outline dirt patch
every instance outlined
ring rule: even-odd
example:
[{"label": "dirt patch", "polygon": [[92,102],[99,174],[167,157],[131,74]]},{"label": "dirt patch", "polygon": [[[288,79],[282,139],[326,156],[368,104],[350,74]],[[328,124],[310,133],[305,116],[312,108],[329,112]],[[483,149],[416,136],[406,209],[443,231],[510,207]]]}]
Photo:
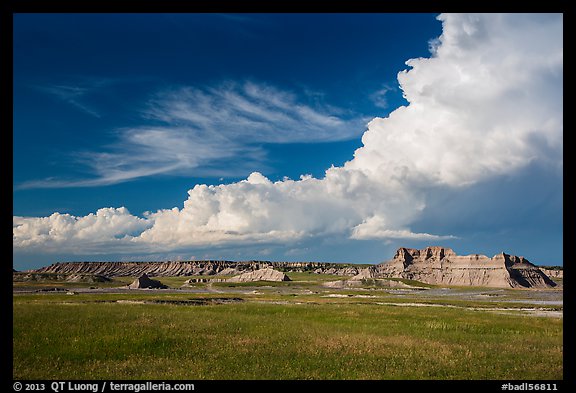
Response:
[{"label": "dirt patch", "polygon": [[320,297],[343,298],[376,298],[377,296],[372,295],[368,295],[356,294],[358,295],[352,294],[336,294],[330,293],[332,294],[323,295]]},{"label": "dirt patch", "polygon": [[218,304],[235,303],[244,301],[244,299],[236,297],[219,297],[217,298],[197,298],[177,300],[167,299],[134,300],[114,300],[110,301],[106,300],[102,302],[137,304],[157,304],[180,305],[186,305],[190,306],[199,305],[207,305]]},{"label": "dirt patch", "polygon": [[559,310],[533,307],[520,308],[508,307],[510,308],[502,307],[463,307],[454,305],[444,304],[418,303],[407,302],[403,303],[383,302],[377,302],[374,304],[392,306],[417,307],[435,307],[458,308],[475,311],[485,311],[503,313],[516,313],[520,315],[526,315],[544,317],[563,318],[563,311]]}]

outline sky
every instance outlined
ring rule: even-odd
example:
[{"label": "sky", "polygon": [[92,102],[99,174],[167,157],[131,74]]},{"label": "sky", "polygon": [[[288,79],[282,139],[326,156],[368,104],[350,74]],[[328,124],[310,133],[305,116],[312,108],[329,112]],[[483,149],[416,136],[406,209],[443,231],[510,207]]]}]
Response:
[{"label": "sky", "polygon": [[59,261],[250,260],[378,263],[391,259],[398,247],[423,248],[432,244],[452,248],[458,255],[510,253],[540,265],[563,265],[563,14],[345,14],[28,14],[13,14],[13,267],[18,270],[34,269]]}]

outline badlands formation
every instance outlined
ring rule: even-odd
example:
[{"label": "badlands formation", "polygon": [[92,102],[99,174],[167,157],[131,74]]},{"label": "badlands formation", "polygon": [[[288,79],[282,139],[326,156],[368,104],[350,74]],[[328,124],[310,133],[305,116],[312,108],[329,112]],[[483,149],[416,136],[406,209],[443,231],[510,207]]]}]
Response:
[{"label": "badlands formation", "polygon": [[394,280],[401,279],[413,280],[435,285],[458,286],[478,286],[504,288],[553,288],[557,284],[539,268],[523,257],[512,256],[502,252],[491,258],[484,255],[475,254],[459,256],[452,249],[443,247],[428,247],[421,250],[400,247],[392,259],[383,263],[364,268],[347,264],[309,262],[279,262],[257,261],[238,262],[228,261],[176,261],[154,262],[71,262],[57,263],[37,270],[33,273],[72,274],[92,274],[109,277],[124,276],[219,276],[208,278],[191,278],[186,284],[223,281],[232,282],[270,281],[290,281],[284,272],[308,272],[318,274],[328,274],[352,277],[347,281],[328,283],[335,286],[356,286],[364,280],[380,280],[390,286],[401,286],[408,285]]},{"label": "badlands formation", "polygon": [[334,263],[310,262],[280,262],[258,261],[244,261],[240,262],[230,261],[219,261],[207,260],[205,261],[173,261],[151,262],[62,262],[38,269],[34,272],[41,273],[76,274],[96,274],[109,277],[128,276],[139,276],[143,274],[150,276],[202,276],[219,275],[230,276],[268,268],[281,271],[294,272],[312,271],[319,274],[331,274],[352,276],[358,274],[361,269],[353,266]]},{"label": "badlands formation", "polygon": [[547,288],[557,286],[549,277],[536,266],[523,257],[512,256],[502,252],[491,258],[484,255],[475,254],[463,256],[459,256],[451,248],[435,247],[428,247],[421,250],[406,248],[399,248],[392,260],[379,264],[360,273],[377,278],[403,278],[438,285],[463,286],[474,286],[523,288]]},{"label": "badlands formation", "polygon": [[276,282],[291,281],[291,279],[283,272],[266,267],[261,269],[250,271],[240,274],[239,275],[235,269],[230,270],[226,269],[217,275],[219,276],[234,275],[229,278],[191,278],[185,282],[184,286],[190,286],[190,284],[216,282],[227,282],[240,283],[245,282],[268,281]]},{"label": "badlands formation", "polygon": [[151,279],[145,273],[139,277],[135,279],[132,283],[128,285],[128,288],[133,289],[140,289],[144,288],[149,289],[165,289],[168,287],[157,280]]},{"label": "badlands formation", "polygon": [[292,281],[285,273],[269,268],[264,269],[256,270],[257,271],[247,272],[230,278],[225,282],[242,282],[265,281],[273,281],[277,282],[284,281]]}]

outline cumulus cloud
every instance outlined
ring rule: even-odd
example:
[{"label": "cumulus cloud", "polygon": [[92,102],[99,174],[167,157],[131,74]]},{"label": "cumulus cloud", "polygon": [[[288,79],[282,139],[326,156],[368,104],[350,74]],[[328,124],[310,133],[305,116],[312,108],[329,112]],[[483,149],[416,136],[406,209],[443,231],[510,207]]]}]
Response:
[{"label": "cumulus cloud", "polygon": [[454,239],[458,237],[452,235],[442,236],[425,233],[415,233],[405,229],[396,230],[390,229],[383,229],[388,227],[386,221],[380,216],[376,215],[368,218],[360,224],[353,228],[351,239],[400,239],[423,240],[437,241],[439,240]]},{"label": "cumulus cloud", "polygon": [[385,119],[377,118],[372,121],[362,139],[364,146],[358,150],[348,167],[361,169],[381,178],[400,176],[407,182],[460,186],[474,183],[488,177],[512,172],[534,160],[550,160],[561,163],[562,151],[562,89],[563,73],[562,15],[467,15],[441,15],[443,32],[431,58],[411,59],[406,64],[412,68],[400,73],[398,79],[409,105],[398,109]]},{"label": "cumulus cloud", "polygon": [[149,221],[132,215],[126,208],[103,208],[80,218],[69,214],[54,213],[47,217],[13,217],[13,245],[15,249],[41,249],[47,252],[57,252],[63,249],[73,252],[81,252],[104,253],[110,249],[101,246],[123,248],[122,244],[140,233],[150,225]]},{"label": "cumulus cloud", "polygon": [[[292,242],[301,239],[333,235],[346,236],[353,239],[408,239],[437,240],[454,238],[454,234],[413,233],[409,228],[426,209],[428,197],[436,191],[459,190],[502,175],[512,176],[520,169],[535,163],[562,168],[562,90],[563,68],[562,15],[508,14],[442,14],[443,34],[431,43],[431,57],[407,60],[408,69],[399,73],[398,80],[408,104],[395,110],[386,118],[373,118],[362,138],[363,146],[356,151],[353,159],[342,166],[329,168],[322,179],[304,176],[297,180],[271,181],[257,171],[238,183],[217,186],[195,185],[181,208],[161,210],[139,218],[122,211],[103,217],[102,230],[96,238],[135,247],[160,246],[167,250],[213,244]],[[149,115],[164,121],[181,121],[195,127],[204,124],[221,125],[206,118],[203,110],[213,106],[219,119],[238,118],[246,125],[266,119],[280,122],[304,138],[298,124],[312,124],[317,140],[344,134],[337,119],[303,108],[292,110],[294,121],[282,121],[292,98],[269,90],[270,102],[264,106],[253,104],[264,94],[261,87],[246,85],[221,94],[190,90],[161,98],[150,108]],[[59,231],[51,232],[60,218],[14,218],[14,248],[23,248],[27,245],[66,244]],[[261,127],[263,141],[282,142],[289,129]],[[133,234],[113,229],[111,224],[114,216],[124,221]],[[81,228],[76,223],[64,237],[72,242]],[[195,99],[178,100],[182,94]],[[79,224],[84,218],[69,218]]]}]

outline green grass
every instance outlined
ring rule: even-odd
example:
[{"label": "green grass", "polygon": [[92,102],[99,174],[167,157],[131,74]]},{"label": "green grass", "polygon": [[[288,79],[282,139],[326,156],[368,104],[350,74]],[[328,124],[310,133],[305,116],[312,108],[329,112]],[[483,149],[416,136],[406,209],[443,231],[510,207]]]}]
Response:
[{"label": "green grass", "polygon": [[399,281],[405,284],[417,287],[426,288],[435,288],[440,287],[437,285],[429,284],[414,280],[399,278],[387,278],[390,280],[395,281]]},{"label": "green grass", "polygon": [[50,273],[44,273],[36,275],[43,278],[41,279],[26,281],[19,281],[13,280],[13,287],[30,290],[53,288],[60,288],[64,289],[71,288],[87,288],[92,287],[109,288],[120,287],[131,283],[135,279],[130,277],[114,277],[111,281],[101,282],[70,282],[58,280],[57,277],[61,275]]},{"label": "green grass", "polygon": [[[167,294],[140,291],[126,294],[81,294],[73,296],[61,294],[14,295],[13,350],[13,379],[395,379],[562,379],[562,319],[519,316],[450,308],[398,307],[356,302],[347,299],[321,299],[320,295],[300,296],[271,294],[266,296],[292,303],[285,304],[255,302],[265,297],[245,296],[246,301],[232,304],[196,306],[182,305],[113,303],[119,299],[182,299],[217,295],[203,294]],[[301,298],[309,298],[315,302],[295,304]]]},{"label": "green grass", "polygon": [[363,287],[370,288],[385,288],[390,286],[385,281],[394,281],[399,282],[418,288],[436,288],[440,286],[424,283],[419,281],[400,278],[395,278],[377,279],[367,278],[361,280],[363,284]]},{"label": "green grass", "polygon": [[352,276],[348,276],[329,274],[318,274],[311,272],[289,272],[285,274],[287,274],[289,278],[295,282],[315,282],[317,283],[327,281],[332,281],[340,279],[347,279]]}]

